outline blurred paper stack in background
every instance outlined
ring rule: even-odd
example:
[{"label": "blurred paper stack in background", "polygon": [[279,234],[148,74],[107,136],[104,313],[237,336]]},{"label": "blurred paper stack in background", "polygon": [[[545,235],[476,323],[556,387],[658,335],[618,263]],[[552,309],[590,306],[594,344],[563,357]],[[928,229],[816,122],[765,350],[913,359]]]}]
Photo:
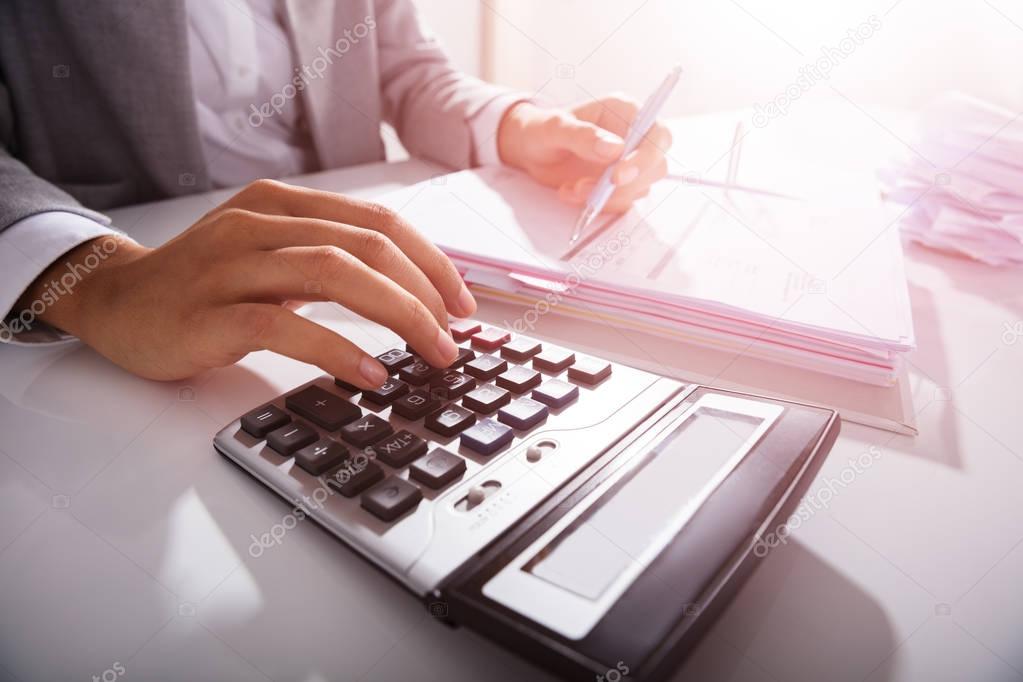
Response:
[{"label": "blurred paper stack in background", "polygon": [[881,172],[887,199],[907,207],[901,219],[902,232],[908,239],[936,249],[962,254],[988,264],[1002,266],[1023,264],[1023,115],[959,93],[951,93],[939,99],[924,112],[920,125],[919,139],[902,161]]}]

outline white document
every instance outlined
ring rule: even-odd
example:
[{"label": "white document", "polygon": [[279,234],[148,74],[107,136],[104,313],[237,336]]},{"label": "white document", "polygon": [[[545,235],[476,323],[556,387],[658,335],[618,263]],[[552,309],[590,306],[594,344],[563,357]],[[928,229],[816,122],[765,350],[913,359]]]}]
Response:
[{"label": "white document", "polygon": [[631,302],[644,310],[670,310],[679,315],[717,316],[722,324],[757,325],[825,340],[870,347],[905,350],[913,346],[912,324],[897,230],[886,230],[877,201],[867,194],[845,206],[830,208],[810,203],[661,182],[650,196],[625,215],[600,219],[575,249],[568,249],[568,235],[578,211],[518,172],[498,167],[447,175],[443,183],[427,182],[386,197],[383,202],[397,210],[465,268],[540,278],[572,288],[575,294],[603,297],[616,303]]}]

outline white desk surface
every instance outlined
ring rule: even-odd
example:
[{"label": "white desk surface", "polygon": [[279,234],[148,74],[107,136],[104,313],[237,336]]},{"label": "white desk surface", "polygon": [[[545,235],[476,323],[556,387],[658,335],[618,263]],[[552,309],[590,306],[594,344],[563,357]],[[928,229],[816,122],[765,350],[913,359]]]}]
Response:
[{"label": "white desk surface", "polygon": [[[183,383],[159,384],[132,377],[78,344],[52,348],[0,347],[0,680],[114,679],[137,680],[546,680],[534,667],[468,631],[444,628],[410,595],[311,523],[301,523],[259,557],[249,555],[250,536],[264,533],[289,511],[283,502],[213,451],[210,438],[229,420],[314,375],[317,371],[266,353],[253,354],[238,364]],[[1023,318],[1023,276],[911,248],[908,252],[908,272],[919,344],[911,372],[920,433],[916,439],[848,424],[810,492],[821,504],[784,545],[774,549],[679,672],[679,680],[1023,680],[1023,424],[1018,398],[1023,372],[1023,336],[1007,332]],[[212,207],[210,197],[191,197],[117,211],[117,224],[146,243],[159,243]],[[549,315],[540,321],[538,336],[624,356],[658,348],[648,338]],[[369,196],[431,175],[425,165],[412,162],[326,172],[306,179],[309,184]],[[389,333],[325,305],[313,312],[370,347],[383,349],[395,340]],[[665,369],[685,376],[685,355],[654,350]],[[878,457],[854,475],[847,461],[874,447]],[[498,322],[515,311],[484,303],[480,317]]]}]

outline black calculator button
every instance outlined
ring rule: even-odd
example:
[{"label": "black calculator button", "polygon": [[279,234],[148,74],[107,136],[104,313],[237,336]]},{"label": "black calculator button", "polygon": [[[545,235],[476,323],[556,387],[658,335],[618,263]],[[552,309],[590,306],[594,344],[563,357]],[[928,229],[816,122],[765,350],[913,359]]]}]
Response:
[{"label": "black calculator button", "polygon": [[441,448],[436,448],[432,452],[413,463],[409,470],[409,477],[435,490],[447,485],[462,475],[466,470],[465,460]]},{"label": "black calculator button", "polygon": [[503,329],[492,327],[487,327],[475,333],[471,337],[473,347],[486,351],[493,351],[498,349],[505,343],[511,339],[511,334]]},{"label": "black calculator button", "polygon": [[392,434],[394,430],[388,422],[373,414],[369,414],[347,425],[341,429],[341,438],[355,447],[364,447],[372,444]]},{"label": "black calculator button", "polygon": [[372,451],[377,459],[394,468],[402,468],[425,453],[428,447],[426,441],[406,430],[401,430],[372,445]]},{"label": "black calculator button", "polygon": [[275,451],[285,456],[290,456],[297,450],[318,440],[319,434],[312,428],[304,423],[295,421],[270,432],[267,436],[267,444]]},{"label": "black calculator button", "polygon": [[541,352],[542,346],[540,342],[524,337],[516,337],[502,346],[501,351],[502,357],[517,362],[523,362]]},{"label": "black calculator button", "polygon": [[337,378],[335,378],[334,381],[335,385],[342,388],[347,391],[351,393],[356,394],[364,390],[354,385]]},{"label": "black calculator button", "polygon": [[445,370],[431,380],[431,393],[435,398],[443,400],[454,400],[464,395],[476,387],[476,382],[473,378],[459,372],[452,370]]},{"label": "black calculator button", "polygon": [[273,405],[266,405],[248,413],[240,419],[241,428],[246,432],[255,437],[261,439],[268,433],[283,426],[291,421],[290,415]]},{"label": "black calculator button", "polygon": [[441,370],[430,365],[420,358],[415,357],[412,362],[402,367],[398,373],[398,377],[403,381],[413,386],[420,386],[429,382],[431,378],[438,374]]},{"label": "black calculator button", "polygon": [[319,441],[301,448],[295,452],[295,460],[299,467],[314,476],[318,476],[342,462],[348,455],[347,449],[340,443],[334,440],[322,437]]},{"label": "black calculator button", "polygon": [[522,366],[513,366],[495,379],[497,385],[514,393],[522,393],[539,385],[542,379],[541,374],[535,370]]},{"label": "black calculator button", "polygon": [[363,392],[363,397],[368,401],[381,406],[385,406],[393,402],[402,396],[409,392],[409,386],[404,382],[395,378],[390,378],[377,389],[368,389]]},{"label": "black calculator button", "polygon": [[398,349],[392,349],[375,357],[387,370],[391,374],[395,374],[398,370],[414,361],[414,356],[410,353],[404,350]]},{"label": "black calculator button", "polygon": [[533,368],[541,370],[550,373],[558,373],[570,366],[575,362],[575,357],[574,353],[565,349],[557,348],[547,348],[533,358]]},{"label": "black calculator button", "polygon": [[462,400],[462,405],[477,412],[488,414],[509,403],[512,395],[505,389],[489,385],[484,385],[465,395]]},{"label": "black calculator button", "polygon": [[425,427],[437,433],[447,437],[456,435],[476,422],[476,415],[468,409],[455,405],[450,405],[435,412],[426,418],[424,422]]},{"label": "black calculator button", "polygon": [[363,457],[359,456],[347,460],[339,467],[328,474],[324,477],[328,485],[337,490],[342,495],[346,497],[353,497],[371,486],[384,479],[385,475],[380,465]]},{"label": "black calculator button", "polygon": [[532,399],[523,397],[513,401],[498,412],[498,420],[518,430],[528,430],[545,420],[549,414],[549,408],[544,404]]},{"label": "black calculator button", "polygon": [[610,363],[606,361],[593,358],[583,357],[577,359],[575,363],[568,369],[568,375],[569,379],[590,385],[595,385],[607,378],[612,372],[612,367]]},{"label": "black calculator button", "polygon": [[422,498],[422,491],[415,485],[397,477],[390,477],[374,487],[361,497],[361,506],[375,516],[384,521],[392,521],[417,506]]},{"label": "black calculator button", "polygon": [[424,390],[417,390],[403,396],[392,405],[392,412],[410,420],[417,420],[436,410],[440,405],[440,401]]},{"label": "black calculator button", "polygon": [[463,369],[467,373],[482,381],[489,381],[508,369],[508,365],[506,360],[490,355],[480,355],[466,364]]},{"label": "black calculator button", "polygon": [[492,419],[483,419],[462,433],[461,438],[462,445],[482,455],[489,456],[512,441],[514,434],[511,427]]},{"label": "black calculator button", "polygon": [[532,391],[532,397],[536,400],[554,408],[559,408],[569,404],[578,398],[579,392],[578,386],[556,379],[551,379]]},{"label": "black calculator button", "polygon": [[456,369],[461,367],[476,357],[476,353],[470,348],[458,347],[458,354],[455,360],[449,367],[449,369]]},{"label": "black calculator button", "polygon": [[467,340],[474,334],[478,332],[482,329],[482,325],[478,322],[471,320],[450,320],[448,325],[453,339],[457,342],[462,342]]},{"label": "black calculator button", "polygon": [[331,393],[318,386],[313,385],[299,391],[287,397],[285,402],[288,409],[329,431],[333,431],[354,420],[361,416],[361,410],[346,399]]}]

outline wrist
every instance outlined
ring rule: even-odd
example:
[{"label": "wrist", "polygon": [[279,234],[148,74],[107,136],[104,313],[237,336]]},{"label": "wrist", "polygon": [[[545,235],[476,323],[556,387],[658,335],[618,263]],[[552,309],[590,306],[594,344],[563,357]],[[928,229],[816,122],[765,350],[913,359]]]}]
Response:
[{"label": "wrist", "polygon": [[521,101],[513,105],[506,111],[501,120],[498,129],[498,154],[501,162],[505,165],[521,169],[524,168],[523,160],[524,154],[524,143],[526,139],[526,132],[541,110],[537,105],[527,101]]},{"label": "wrist", "polygon": [[36,279],[19,300],[14,311],[30,310],[34,319],[44,322],[65,332],[81,338],[85,336],[83,327],[87,324],[91,316],[90,309],[95,307],[96,300],[106,298],[102,292],[105,275],[119,265],[136,259],[151,250],[122,235],[112,234],[90,240],[70,250],[52,264]]}]

